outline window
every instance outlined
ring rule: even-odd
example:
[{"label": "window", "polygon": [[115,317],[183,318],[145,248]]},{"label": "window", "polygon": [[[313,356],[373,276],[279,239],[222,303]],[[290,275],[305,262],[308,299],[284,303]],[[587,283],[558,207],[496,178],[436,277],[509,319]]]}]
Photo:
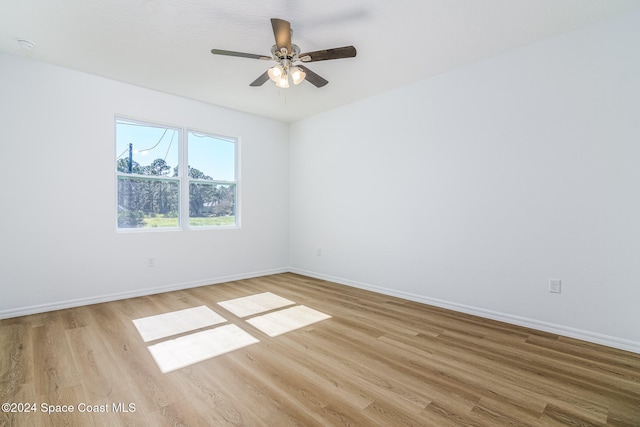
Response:
[{"label": "window", "polygon": [[237,195],[237,140],[196,131],[120,118],[116,118],[117,228],[121,230],[150,229],[206,228],[237,225],[236,203]]},{"label": "window", "polygon": [[187,138],[189,166],[189,227],[235,225],[235,207],[236,193],[235,170],[236,145],[235,140],[191,131],[187,131]]}]

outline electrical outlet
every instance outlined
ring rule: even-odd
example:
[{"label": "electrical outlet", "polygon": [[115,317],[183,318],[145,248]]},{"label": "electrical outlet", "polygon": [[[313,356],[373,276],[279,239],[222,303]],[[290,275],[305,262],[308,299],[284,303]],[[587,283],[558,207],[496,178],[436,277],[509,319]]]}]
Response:
[{"label": "electrical outlet", "polygon": [[549,292],[554,293],[561,293],[561,280],[559,279],[550,279],[549,282]]},{"label": "electrical outlet", "polygon": [[148,260],[148,267],[153,267],[155,266],[155,262],[156,262],[154,257],[149,257]]},{"label": "electrical outlet", "polygon": [[322,256],[322,249],[320,248],[318,248],[316,253],[318,257],[319,256]]}]

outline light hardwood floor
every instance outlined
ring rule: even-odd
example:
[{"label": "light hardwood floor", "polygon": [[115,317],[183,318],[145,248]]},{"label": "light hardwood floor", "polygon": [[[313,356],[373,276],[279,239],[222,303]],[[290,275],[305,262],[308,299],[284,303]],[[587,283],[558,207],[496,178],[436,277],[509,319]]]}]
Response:
[{"label": "light hardwood floor", "polygon": [[[9,319],[0,320],[0,402],[36,404],[36,412],[25,413],[0,412],[0,426],[125,426],[329,426],[333,425],[392,426],[537,426],[542,425],[601,426],[640,426],[640,355],[458,313],[293,274],[277,275]],[[205,304],[261,341],[259,343],[162,375],[133,324],[132,319],[188,308]],[[327,320],[272,338],[218,306],[217,302],[268,291],[333,316]],[[41,404],[74,406],[75,412],[43,414]],[[98,413],[77,412],[84,404],[106,406],[110,412]],[[113,411],[121,403],[129,412]]]}]

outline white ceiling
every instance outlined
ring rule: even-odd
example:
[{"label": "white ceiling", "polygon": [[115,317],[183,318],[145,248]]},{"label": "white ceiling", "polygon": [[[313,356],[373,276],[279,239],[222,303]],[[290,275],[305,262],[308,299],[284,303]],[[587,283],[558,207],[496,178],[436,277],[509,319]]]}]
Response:
[{"label": "white ceiling", "polygon": [[[639,8],[639,0],[329,0],[280,0],[264,1],[234,0],[1,0],[0,5],[0,50],[6,52],[169,93],[288,122],[293,121],[471,63]],[[270,80],[258,89],[248,85],[272,64],[266,61],[211,55],[212,48],[268,55],[274,40],[270,20],[273,16],[291,21],[294,42],[305,52],[354,44],[358,51],[357,58],[310,63],[308,67],[328,80],[330,85],[318,89],[307,82],[289,89],[278,89]],[[33,50],[21,49],[18,38],[27,38],[37,44]]]}]

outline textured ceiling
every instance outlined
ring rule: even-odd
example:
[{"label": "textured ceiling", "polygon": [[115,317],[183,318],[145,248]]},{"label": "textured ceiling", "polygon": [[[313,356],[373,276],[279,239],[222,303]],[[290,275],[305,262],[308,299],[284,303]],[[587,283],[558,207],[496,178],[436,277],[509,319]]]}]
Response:
[{"label": "textured ceiling", "polygon": [[[393,1],[349,0],[277,0],[261,2],[241,0],[1,0],[0,5],[0,50],[6,52],[137,85],[275,119],[290,122],[465,65],[639,8],[639,0],[403,0]],[[307,82],[288,89],[279,89],[270,81],[257,89],[248,85],[272,64],[267,61],[212,55],[209,51],[214,48],[267,55],[274,43],[270,20],[273,16],[291,21],[294,42],[305,52],[354,44],[358,52],[357,58],[311,63],[307,66],[328,80],[330,85],[318,89]],[[18,38],[26,38],[37,44],[31,51],[19,47]]]}]

